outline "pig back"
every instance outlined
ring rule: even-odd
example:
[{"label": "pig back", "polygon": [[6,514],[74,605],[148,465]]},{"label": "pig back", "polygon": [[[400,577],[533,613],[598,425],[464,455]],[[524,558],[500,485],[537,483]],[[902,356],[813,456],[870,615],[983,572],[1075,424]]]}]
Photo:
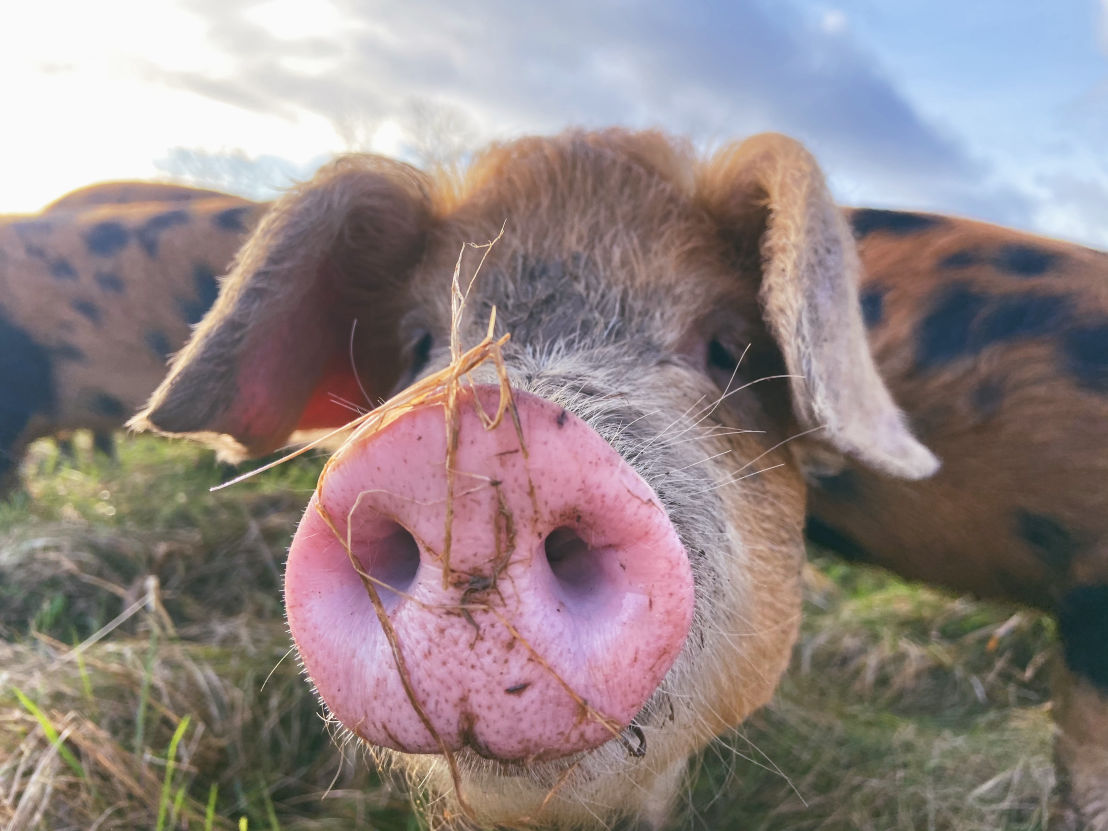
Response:
[{"label": "pig back", "polygon": [[917,482],[896,480],[850,465],[813,477],[808,526],[809,538],[848,557],[882,565],[904,575],[989,597],[1010,598],[1051,610],[1069,585],[1108,578],[1108,559],[1102,542],[1108,533],[1108,385],[1108,254],[970,221],[918,214],[860,210],[850,212],[865,272],[861,300],[870,343],[881,372],[916,433],[943,463],[935,477]]}]

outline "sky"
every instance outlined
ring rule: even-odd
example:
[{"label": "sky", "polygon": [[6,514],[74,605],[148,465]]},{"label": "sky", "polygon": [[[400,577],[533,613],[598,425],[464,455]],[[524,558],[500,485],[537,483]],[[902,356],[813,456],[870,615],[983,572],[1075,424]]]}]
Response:
[{"label": "sky", "polygon": [[260,0],[40,0],[5,5],[0,33],[0,78],[5,126],[0,132],[0,213],[32,212],[71,189],[97,181],[130,178],[184,181],[268,199],[337,153],[354,150],[384,153],[417,163],[463,154],[487,141],[578,126],[656,127],[690,138],[704,151],[757,132],[776,129],[802,140],[821,162],[837,198],[846,204],[934,211],[973,217],[1108,248],[1108,0],[542,0]]}]

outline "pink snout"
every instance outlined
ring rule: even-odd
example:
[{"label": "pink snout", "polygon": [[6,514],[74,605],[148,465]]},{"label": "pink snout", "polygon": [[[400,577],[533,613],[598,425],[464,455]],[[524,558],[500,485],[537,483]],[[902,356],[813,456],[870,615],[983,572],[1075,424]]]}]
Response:
[{"label": "pink snout", "polygon": [[[356,437],[337,453],[294,538],[286,570],[287,618],[305,668],[333,715],[370,743],[417,754],[468,747],[487,757],[503,760],[551,759],[600,745],[629,724],[673,664],[687,635],[693,611],[693,583],[687,556],[654,491],[602,438],[578,418],[542,398],[516,392],[519,430],[509,416],[490,431],[478,416],[471,393],[461,397],[448,567],[446,562],[447,438],[444,407],[435,405],[411,411],[374,435]],[[378,588],[392,631],[386,630],[344,544],[347,539],[361,570],[392,589]],[[493,414],[499,393],[496,387],[479,387],[476,394],[485,411]]]}]

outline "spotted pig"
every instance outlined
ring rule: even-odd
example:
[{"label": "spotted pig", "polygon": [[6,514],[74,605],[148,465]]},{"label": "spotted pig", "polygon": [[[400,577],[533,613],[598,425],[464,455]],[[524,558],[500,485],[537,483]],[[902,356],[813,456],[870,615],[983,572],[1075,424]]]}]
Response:
[{"label": "spotted pig", "polygon": [[38,214],[0,216],[0,389],[0,484],[12,485],[25,446],[35,438],[87,427],[97,432],[98,441],[117,428],[143,403],[165,372],[166,358],[181,346],[217,295],[216,275],[224,271],[261,208],[253,203],[212,191],[143,182],[116,182],[89,186],[62,197]]},{"label": "spotted pig", "polygon": [[[841,210],[832,202],[816,163],[800,145],[779,135],[760,135],[704,159],[662,135],[611,130],[522,140],[489,149],[460,178],[436,177],[376,156],[343,157],[276,205],[248,242],[215,303],[134,425],[167,433],[195,435],[243,455],[266,454],[300,428],[331,427],[449,365],[454,326],[464,348],[480,342],[494,307],[504,372],[484,364],[471,371],[455,403],[437,392],[372,428],[349,432],[329,462],[289,550],[285,588],[289,625],[304,668],[333,718],[431,793],[421,804],[462,826],[584,828],[661,826],[681,783],[687,758],[767,701],[788,660],[798,624],[805,527],[816,542],[916,577],[1036,605],[1058,614],[1067,668],[1058,698],[1061,788],[1054,828],[1108,828],[1108,719],[1105,638],[1108,633],[1108,445],[1108,304],[1105,255],[968,222],[911,214]],[[489,249],[462,249],[461,286],[474,286],[456,320],[451,311],[451,278],[463,244],[498,239]]]},{"label": "spotted pig", "polygon": [[908,484],[874,474],[848,460],[809,464],[809,538],[849,558],[882,565],[904,576],[987,597],[1019,601],[1057,616],[1064,660],[1055,683],[1056,746],[1061,794],[1052,828],[1108,829],[1108,487],[1108,253],[967,220],[925,214],[856,210],[848,213],[865,271],[860,301],[871,349],[897,402],[907,411],[913,431],[943,462],[937,476]]}]

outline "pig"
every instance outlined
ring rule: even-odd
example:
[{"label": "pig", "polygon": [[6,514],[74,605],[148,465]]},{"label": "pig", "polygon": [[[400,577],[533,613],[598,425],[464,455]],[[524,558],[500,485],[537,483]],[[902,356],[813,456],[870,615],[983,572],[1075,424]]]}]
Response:
[{"label": "pig", "polygon": [[209,190],[146,182],[109,182],[86,187],[61,197],[38,214],[0,216],[0,384],[6,392],[0,407],[0,488],[13,486],[26,445],[35,438],[86,428],[94,430],[98,447],[110,448],[110,435],[144,403],[165,373],[167,357],[182,346],[217,294],[216,275],[225,270],[262,207],[250,201]]},{"label": "pig", "polygon": [[903,576],[987,598],[1016,601],[1056,616],[1063,654],[1053,680],[1058,796],[1050,829],[1108,829],[1108,513],[1108,253],[984,224],[926,214],[857,210],[849,214],[866,274],[860,299],[872,351],[896,400],[909,414],[914,432],[944,463],[939,475],[910,484],[869,474],[849,460],[809,464],[809,538],[849,559],[884,566]]},{"label": "pig", "polygon": [[[286,612],[302,667],[332,719],[426,793],[418,802],[438,822],[464,827],[657,829],[666,821],[690,757],[767,702],[788,663],[799,620],[805,537],[915,577],[1026,602],[1059,614],[1066,667],[1059,705],[1060,791],[1054,828],[1107,828],[1103,638],[1106,621],[1105,494],[1106,293],[1104,255],[953,219],[838,208],[812,155],[787,136],[759,135],[701,159],[687,143],[656,133],[613,129],[520,140],[488,148],[464,174],[432,176],[378,155],[342,157],[273,206],[244,247],[214,304],[132,427],[205,440],[232,458],[268,454],[300,430],[361,426],[342,432],[290,546],[285,578]],[[466,363],[472,346],[490,359]]]}]

